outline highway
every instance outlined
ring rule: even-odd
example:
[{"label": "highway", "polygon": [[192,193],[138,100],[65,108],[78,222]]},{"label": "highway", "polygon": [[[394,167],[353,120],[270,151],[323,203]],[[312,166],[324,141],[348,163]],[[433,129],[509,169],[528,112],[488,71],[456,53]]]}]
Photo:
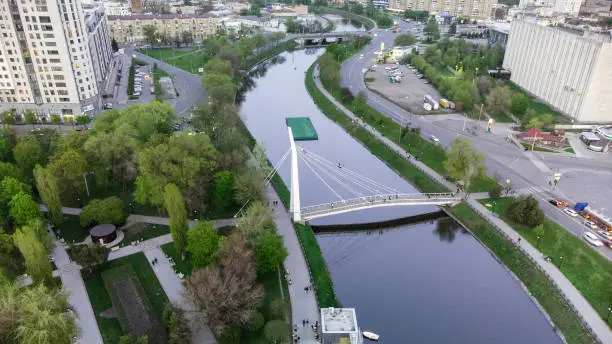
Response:
[{"label": "highway", "polygon": [[[359,53],[343,62],[341,71],[343,87],[349,87],[354,94],[365,91],[368,97],[368,102],[372,107],[401,124],[411,123],[421,128],[421,136],[428,140],[434,134],[443,146],[448,146],[454,138],[460,136],[469,139],[477,150],[486,156],[485,164],[490,176],[497,170],[500,183],[505,183],[508,178],[513,189],[523,193],[531,194],[540,202],[540,206],[546,215],[578,237],[582,235],[583,231],[588,229],[579,218],[572,218],[556,207],[547,202],[552,198],[564,198],[571,202],[582,201],[590,202],[599,206],[612,204],[612,189],[609,184],[612,179],[612,157],[604,156],[600,159],[580,159],[560,154],[550,154],[535,152],[525,152],[506,140],[507,127],[502,124],[496,124],[492,133],[486,133],[486,122],[466,121],[462,115],[418,116],[412,114],[400,107],[366,88],[363,78],[363,74],[366,68],[375,63],[374,52],[380,49],[380,45],[384,41],[385,48],[392,47],[397,34],[384,30],[373,30],[376,35],[362,52],[366,58],[359,58]],[[551,187],[548,182],[557,171],[564,175],[557,187]],[[594,249],[612,261],[612,249],[605,247]],[[402,34],[416,26],[415,24],[399,22]],[[476,135],[463,130],[464,126],[469,128],[475,125],[478,129]],[[411,87],[406,82],[400,87]],[[417,156],[420,152],[411,152]],[[612,209],[604,209],[609,213]]]}]

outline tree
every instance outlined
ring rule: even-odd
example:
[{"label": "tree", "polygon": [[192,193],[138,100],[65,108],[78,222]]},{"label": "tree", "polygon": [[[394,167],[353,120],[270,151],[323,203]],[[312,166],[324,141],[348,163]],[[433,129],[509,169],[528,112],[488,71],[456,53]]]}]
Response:
[{"label": "tree", "polygon": [[[12,279],[18,275],[23,273],[23,260],[14,244],[13,237],[9,234],[5,233],[1,227],[0,230],[0,276],[5,275],[7,278]],[[0,334],[2,331],[0,328]],[[2,338],[1,334],[0,338]]]},{"label": "tree", "polygon": [[423,30],[423,31],[427,37],[428,42],[429,41],[436,41],[440,39],[440,35],[439,26],[435,18],[435,16],[431,16],[428,21]]},{"label": "tree", "polygon": [[29,221],[33,219],[41,218],[42,216],[39,206],[32,198],[30,195],[23,192],[19,192],[18,194],[14,195],[9,203],[9,208],[10,216],[13,220],[15,224],[19,226],[28,224]]},{"label": "tree", "polygon": [[255,259],[258,273],[264,273],[276,270],[280,266],[281,266],[288,254],[287,250],[284,246],[283,239],[280,235],[272,231],[264,231],[261,235],[254,251]]},{"label": "tree", "polygon": [[24,114],[24,120],[25,124],[29,124],[33,125],[37,123],[38,121],[38,117],[34,112],[27,110]]},{"label": "tree", "polygon": [[469,181],[475,176],[484,174],[485,167],[483,166],[484,157],[480,152],[475,151],[471,143],[468,139],[455,138],[446,153],[446,159],[444,165],[447,172],[450,177],[464,182],[465,190],[469,192]]},{"label": "tree", "polygon": [[542,224],[536,225],[533,229],[534,234],[538,237],[538,241],[537,245],[539,249],[539,240],[544,237],[545,231],[544,225]]},{"label": "tree", "polygon": [[260,304],[263,294],[263,288],[256,284],[256,272],[253,261],[252,252],[248,249],[244,240],[239,235],[231,234],[225,242],[219,254],[220,260],[220,266],[209,266],[193,272],[185,284],[185,295],[198,309],[204,313],[206,321],[216,335],[224,334],[233,327],[242,327],[248,325],[252,318],[254,312]]},{"label": "tree", "polygon": [[234,173],[230,171],[222,171],[216,173],[213,178],[213,182],[211,194],[211,205],[218,210],[228,210],[234,203],[234,189],[235,181],[236,177]]},{"label": "tree", "polygon": [[483,98],[487,96],[491,88],[491,82],[488,76],[478,76],[476,80],[476,82],[477,88],[480,94]]},{"label": "tree", "polygon": [[165,186],[164,197],[164,203],[170,219],[169,224],[170,230],[175,247],[180,253],[183,258],[184,256],[184,251],[187,245],[188,239],[187,235],[188,227],[187,214],[184,200],[177,186],[173,184],[169,184]]},{"label": "tree", "polygon": [[545,218],[544,214],[539,207],[539,202],[532,196],[531,195],[524,197],[514,198],[508,207],[507,214],[508,218],[518,223],[533,227],[537,226],[543,223]]},{"label": "tree", "polygon": [[82,210],[80,214],[80,223],[82,227],[87,227],[93,224],[107,224],[122,225],[125,221],[127,217],[124,203],[118,196],[112,196],[102,200],[96,199],[89,202]]},{"label": "tree", "polygon": [[16,163],[19,168],[24,176],[31,178],[34,167],[38,164],[42,162],[43,154],[42,148],[39,142],[33,137],[24,137],[18,141],[17,145],[13,149],[13,155]]},{"label": "tree", "polygon": [[40,284],[32,287],[22,288],[10,283],[0,283],[0,339],[9,343],[25,343],[42,344],[46,343],[69,344],[74,342],[73,338],[79,333],[74,316],[68,315],[69,305],[66,295],[61,288],[50,288]]},{"label": "tree", "polygon": [[416,43],[416,39],[413,35],[409,34],[400,34],[402,35],[398,35],[395,39],[395,45],[398,46],[407,46],[412,45]]},{"label": "tree", "polygon": [[553,123],[553,116],[549,114],[546,114],[535,117],[532,117],[528,123],[527,123],[526,127],[529,128],[533,127],[542,128],[549,126]]},{"label": "tree", "polygon": [[16,123],[16,118],[14,113],[13,112],[5,111],[1,113],[0,114],[0,119],[4,125],[4,126],[13,125]]},{"label": "tree", "polygon": [[38,192],[43,202],[46,206],[51,216],[53,224],[57,226],[63,222],[63,216],[61,200],[57,183],[54,175],[47,169],[43,168],[39,165],[37,165],[34,171],[34,176]]},{"label": "tree", "polygon": [[276,298],[271,301],[269,306],[271,319],[279,319],[281,320],[286,318],[289,313],[291,309],[290,304],[287,300],[280,298]]},{"label": "tree", "polygon": [[87,115],[80,115],[76,117],[76,124],[79,125],[86,125],[90,123],[91,122],[91,118]]},{"label": "tree", "polygon": [[286,343],[288,340],[290,332],[289,324],[281,320],[272,320],[267,322],[264,328],[264,334],[269,343],[277,344]]},{"label": "tree", "polygon": [[220,248],[223,242],[224,238],[220,236],[218,232],[209,221],[202,221],[193,226],[187,234],[187,250],[191,256],[191,260],[193,268],[199,268],[207,266],[216,262]]},{"label": "tree", "polygon": [[248,330],[252,332],[255,332],[262,328],[265,324],[265,319],[262,313],[258,311],[254,311],[248,325]]},{"label": "tree", "polygon": [[119,47],[117,41],[113,38],[111,42],[111,47],[113,51],[113,52],[117,52],[119,49]]},{"label": "tree", "polygon": [[234,185],[235,191],[235,199],[238,204],[243,205],[250,201],[262,201],[265,197],[265,186],[264,177],[260,171],[256,169],[246,169],[237,175]]},{"label": "tree", "polygon": [[96,266],[102,264],[107,261],[110,249],[106,247],[94,244],[95,245],[90,246],[86,244],[80,245],[70,245],[69,249],[71,256],[77,264],[90,271]]},{"label": "tree", "polygon": [[287,35],[283,32],[273,32],[271,35],[271,41],[272,39],[275,43],[275,46],[278,46],[279,41],[284,39],[286,36]]},{"label": "tree", "polygon": [[139,336],[131,334],[127,334],[129,335],[124,335],[119,338],[119,344],[149,344],[148,336],[146,335],[141,335]]},{"label": "tree", "polygon": [[157,42],[156,30],[155,26],[151,25],[146,25],[142,27],[142,31],[145,38],[146,42],[153,45]]},{"label": "tree", "polygon": [[503,190],[503,187],[500,185],[496,183],[495,183],[488,192],[491,199],[495,200],[499,199]]},{"label": "tree", "polygon": [[454,22],[450,25],[448,33],[452,35],[456,34],[457,30],[457,26],[456,22]]},{"label": "tree", "polygon": [[50,162],[47,167],[55,176],[61,193],[64,197],[68,197],[69,194],[72,194],[74,198],[79,198],[84,186],[83,176],[86,166],[86,161],[84,156],[82,153],[75,150],[67,150],[54,157]]},{"label": "tree", "polygon": [[188,45],[192,44],[193,42],[193,36],[191,32],[189,31],[183,31],[181,34],[181,40],[183,44]]},{"label": "tree", "polygon": [[237,226],[238,230],[246,240],[254,246],[258,242],[261,235],[266,231],[276,231],[276,226],[275,219],[269,206],[261,201],[250,203],[245,213],[238,221]]},{"label": "tree", "polygon": [[167,303],[163,313],[163,321],[168,333],[168,344],[185,344],[191,342],[191,331],[183,310],[174,306],[170,303]]},{"label": "tree", "polygon": [[523,128],[530,128],[529,125],[529,124],[533,119],[537,117],[537,113],[534,109],[530,108],[529,108],[525,111],[525,115],[522,117],[521,122],[521,126],[522,124]]},{"label": "tree", "polygon": [[526,110],[527,110],[529,103],[529,98],[523,93],[517,93],[511,98],[510,103],[510,111],[514,114],[520,117],[520,116],[524,115]]},{"label": "tree", "polygon": [[509,106],[510,92],[507,87],[496,87],[491,91],[487,97],[488,112],[495,116],[500,116],[506,114]]},{"label": "tree", "polygon": [[13,238],[16,246],[19,250],[25,260],[26,273],[31,277],[34,283],[50,283],[52,278],[52,267],[48,257],[48,252],[39,239],[34,230],[28,227],[23,227],[14,233]]},{"label": "tree", "polygon": [[15,195],[21,192],[27,194],[31,194],[31,187],[27,184],[24,183],[13,177],[7,176],[0,181],[0,203],[4,206],[8,206],[8,204]]}]

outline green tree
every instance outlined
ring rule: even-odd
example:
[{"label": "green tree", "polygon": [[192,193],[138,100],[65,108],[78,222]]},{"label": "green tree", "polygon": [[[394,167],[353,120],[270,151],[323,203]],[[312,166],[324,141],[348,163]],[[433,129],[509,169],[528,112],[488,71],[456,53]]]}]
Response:
[{"label": "green tree", "polygon": [[34,171],[34,176],[38,192],[43,202],[46,206],[51,216],[52,221],[55,226],[57,226],[63,222],[63,216],[61,200],[58,186],[54,175],[49,170],[37,165]]},{"label": "green tree", "polygon": [[500,185],[496,183],[490,188],[490,189],[488,192],[490,198],[494,200],[495,200],[499,199],[503,190],[503,187]]},{"label": "green tree", "polygon": [[2,180],[7,177],[13,177],[13,178],[21,180],[22,176],[18,168],[14,165],[10,163],[0,161],[0,180]]},{"label": "green tree", "polygon": [[534,197],[530,195],[531,196],[514,198],[508,207],[507,215],[512,221],[532,227],[542,224],[544,221],[545,217],[542,211],[539,207],[539,203]]},{"label": "green tree", "polygon": [[476,82],[477,88],[480,94],[483,98],[487,96],[491,88],[491,82],[488,76],[478,76],[476,80]]},{"label": "green tree", "polygon": [[265,324],[265,319],[262,313],[258,311],[254,311],[252,315],[248,325],[248,330],[252,332],[255,332],[261,329]]},{"label": "green tree", "polygon": [[191,229],[187,234],[187,250],[190,254],[193,267],[198,268],[204,267],[214,263],[217,261],[218,253],[223,242],[223,238],[219,235],[217,230],[213,226],[211,222],[207,221],[201,221],[191,228]]},{"label": "green tree", "polygon": [[55,175],[61,194],[65,197],[70,197],[67,195],[72,194],[74,199],[79,198],[84,186],[83,174],[84,174],[86,166],[86,161],[84,156],[82,153],[75,150],[69,150],[60,153],[51,160],[47,167]]},{"label": "green tree", "polygon": [[525,114],[521,120],[521,124],[523,127],[524,128],[529,128],[529,124],[533,119],[537,117],[537,113],[534,109],[530,108],[528,108],[525,112]]},{"label": "green tree", "polygon": [[89,202],[82,210],[80,214],[80,223],[82,227],[87,227],[93,224],[109,224],[120,225],[124,223],[127,217],[124,203],[118,196],[112,196],[102,200],[96,199]]},{"label": "green tree", "polygon": [[546,114],[535,117],[532,117],[528,123],[527,123],[526,127],[529,128],[533,127],[542,128],[549,126],[553,123],[553,116],[549,114]]},{"label": "green tree", "polygon": [[273,32],[271,35],[271,41],[272,39],[275,43],[275,46],[278,46],[279,42],[285,38],[286,34],[283,32]]},{"label": "green tree", "polygon": [[254,247],[262,234],[267,231],[276,231],[276,225],[274,217],[270,208],[266,203],[259,201],[250,204],[245,213],[238,221],[237,226],[238,230],[248,242]]},{"label": "green tree", "polygon": [[508,110],[510,98],[510,90],[506,87],[496,87],[491,91],[487,97],[487,102],[488,106],[487,108],[489,113],[495,116],[500,116],[506,114]]},{"label": "green tree", "polygon": [[517,93],[511,98],[510,103],[510,111],[514,114],[520,117],[520,116],[524,115],[526,110],[527,110],[529,103],[529,98],[523,93]]},{"label": "green tree", "polygon": [[25,124],[29,124],[33,125],[37,123],[38,121],[38,117],[34,112],[27,110],[29,111],[24,112],[24,120]]},{"label": "green tree", "polygon": [[34,283],[50,283],[52,278],[52,267],[48,257],[48,252],[39,239],[34,230],[28,227],[23,227],[15,232],[13,236],[15,245],[19,250],[25,260],[26,273],[31,277]]},{"label": "green tree", "polygon": [[91,122],[91,118],[87,115],[80,115],[76,117],[76,124],[79,125],[86,125],[90,123]]},{"label": "green tree", "polygon": [[423,31],[427,37],[428,42],[429,41],[436,41],[440,39],[440,33],[439,26],[435,18],[435,16],[431,16],[428,21],[423,30]]},{"label": "green tree", "polygon": [[277,319],[281,320],[286,318],[289,313],[291,309],[290,304],[286,299],[276,298],[271,301],[269,306],[271,319]]},{"label": "green tree", "polygon": [[53,114],[52,116],[51,114],[51,122],[52,124],[60,126],[61,124],[61,116],[57,114]]},{"label": "green tree", "polygon": [[2,283],[0,287],[0,338],[8,343],[21,343],[44,344],[48,343],[69,344],[74,342],[73,338],[79,333],[74,316],[68,314],[69,306],[67,297],[62,288],[51,288],[40,284],[32,287],[22,288],[10,283]]},{"label": "green tree", "polygon": [[450,25],[448,33],[452,35],[456,34],[457,30],[457,26],[456,22],[454,22]]},{"label": "green tree", "polygon": [[16,122],[16,118],[14,113],[7,111],[3,111],[5,112],[0,113],[0,121],[5,125],[3,126],[14,125]]},{"label": "green tree", "polygon": [[284,246],[283,239],[280,235],[272,231],[264,231],[261,235],[257,244],[254,250],[255,259],[257,267],[258,273],[266,273],[274,270],[281,266],[288,254],[287,250]]},{"label": "green tree", "polygon": [[146,25],[142,27],[142,31],[146,41],[150,44],[153,45],[157,43],[157,34],[155,26],[151,25]]},{"label": "green tree", "polygon": [[70,245],[69,249],[71,257],[76,263],[80,265],[84,268],[90,271],[96,266],[102,264],[107,261],[110,249],[106,247],[98,245],[94,245],[90,246],[86,244],[80,245]]},{"label": "green tree", "polygon": [[16,163],[19,168],[24,176],[28,178],[32,178],[32,171],[36,165],[42,162],[43,155],[43,151],[39,142],[33,137],[24,137],[18,141],[17,145],[13,149],[13,155]]},{"label": "green tree", "polygon": [[412,45],[416,43],[416,39],[413,35],[409,34],[400,34],[402,35],[398,35],[395,39],[395,45],[398,46],[407,46]]},{"label": "green tree", "polygon": [[447,172],[450,177],[464,182],[465,190],[469,192],[469,184],[471,179],[476,176],[484,174],[485,168],[483,164],[484,160],[484,156],[475,150],[468,139],[455,138],[446,153],[446,159],[444,165]]},{"label": "green tree", "polygon": [[41,218],[42,214],[38,204],[34,201],[30,195],[23,192],[20,192],[14,195],[9,203],[9,208],[10,216],[13,220],[15,224],[19,226],[28,224],[29,221],[33,219]]},{"label": "green tree", "polygon": [[164,203],[170,219],[169,224],[170,230],[175,247],[180,253],[184,259],[184,251],[187,245],[188,239],[187,233],[188,227],[187,213],[185,207],[185,202],[177,186],[173,184],[169,184],[165,186],[164,195]]},{"label": "green tree", "polygon": [[167,303],[163,313],[163,321],[168,333],[168,344],[183,344],[191,342],[191,333],[188,322],[186,318],[183,310],[179,308],[174,306],[170,303]]},{"label": "green tree", "polygon": [[181,34],[181,42],[185,45],[189,45],[193,43],[193,36],[191,32],[189,31],[183,31]]},{"label": "green tree", "polygon": [[260,171],[256,169],[247,169],[238,174],[235,181],[235,199],[238,204],[243,205],[250,201],[262,201],[265,197],[265,186],[264,177]]},{"label": "green tree", "polygon": [[15,195],[21,192],[27,194],[31,194],[31,187],[27,184],[24,183],[13,177],[8,176],[3,179],[0,183],[0,203],[4,205],[8,205],[8,204]]},{"label": "green tree", "polygon": [[[5,232],[1,227],[0,230],[0,276],[4,274],[7,278],[12,279],[18,275],[23,273],[23,260],[19,252],[14,244],[13,237]],[[0,328],[0,334],[2,331]],[[0,338],[2,338],[1,334]]]},{"label": "green tree", "polygon": [[264,334],[269,343],[277,344],[286,343],[288,340],[290,332],[289,324],[281,320],[272,320],[267,322],[264,328]]},{"label": "green tree", "polygon": [[148,336],[146,335],[141,335],[139,336],[131,334],[127,334],[129,335],[124,335],[119,338],[119,344],[149,344]]},{"label": "green tree", "polygon": [[230,171],[222,171],[218,172],[214,175],[211,196],[211,204],[218,210],[228,210],[234,203],[234,186],[236,177],[234,173]]}]

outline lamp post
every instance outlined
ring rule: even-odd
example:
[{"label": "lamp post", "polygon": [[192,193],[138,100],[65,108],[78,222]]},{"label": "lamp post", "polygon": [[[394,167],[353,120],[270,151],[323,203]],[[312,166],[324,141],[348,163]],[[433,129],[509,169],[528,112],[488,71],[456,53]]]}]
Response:
[{"label": "lamp post", "polygon": [[539,250],[540,239],[543,237],[539,235],[537,235],[537,243],[536,248]]},{"label": "lamp post", "polygon": [[93,175],[96,173],[92,172],[83,172],[83,174],[82,175],[85,183],[87,196],[89,197],[90,195],[90,193],[87,180],[86,177],[88,175]]},{"label": "lamp post", "polygon": [[559,270],[563,269],[562,268],[563,262],[563,256],[561,256],[560,259]]},{"label": "lamp post", "polygon": [[609,307],[608,309],[608,313],[606,322],[609,323],[610,319],[610,315],[612,314],[612,308]]}]

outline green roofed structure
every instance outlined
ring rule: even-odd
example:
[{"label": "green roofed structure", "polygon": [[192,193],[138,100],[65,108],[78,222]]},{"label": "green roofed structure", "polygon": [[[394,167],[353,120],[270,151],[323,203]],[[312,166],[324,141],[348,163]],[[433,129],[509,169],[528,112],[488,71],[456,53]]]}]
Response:
[{"label": "green roofed structure", "polygon": [[309,117],[291,117],[286,119],[286,123],[292,130],[295,141],[306,140],[318,140],[318,136],[316,131]]}]

